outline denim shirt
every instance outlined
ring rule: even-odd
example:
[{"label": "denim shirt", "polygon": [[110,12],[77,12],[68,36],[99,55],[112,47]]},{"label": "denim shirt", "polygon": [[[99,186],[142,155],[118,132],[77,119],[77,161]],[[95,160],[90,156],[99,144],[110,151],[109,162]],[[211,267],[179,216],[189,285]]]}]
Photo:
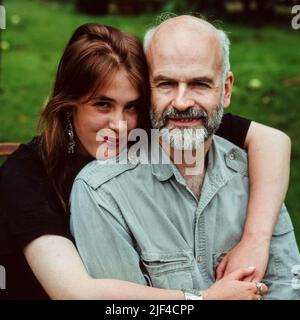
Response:
[{"label": "denim shirt", "polygon": [[[218,264],[227,252],[237,244],[242,236],[246,215],[248,200],[248,166],[246,153],[242,150],[224,139],[215,136],[208,153],[208,163],[199,201],[191,192],[182,176],[173,164],[145,164],[101,165],[96,161],[89,164],[81,171],[75,180],[71,195],[71,231],[75,238],[77,247],[84,263],[90,275],[95,278],[107,278],[120,279],[161,288],[201,290],[208,288],[215,282],[215,271]],[[269,262],[267,272],[263,281],[269,286],[268,299],[300,299],[300,291],[292,288],[292,267],[300,264],[300,258],[291,221],[285,206],[283,206],[272,237]]]}]

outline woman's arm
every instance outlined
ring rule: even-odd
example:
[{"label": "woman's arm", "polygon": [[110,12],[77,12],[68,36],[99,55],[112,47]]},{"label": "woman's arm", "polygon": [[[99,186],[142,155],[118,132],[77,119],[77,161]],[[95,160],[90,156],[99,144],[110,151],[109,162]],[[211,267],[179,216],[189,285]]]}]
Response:
[{"label": "woman's arm", "polygon": [[248,214],[244,232],[244,236],[256,237],[259,233],[262,238],[270,239],[272,235],[279,213],[285,198],[288,187],[290,168],[291,144],[290,138],[281,131],[253,122],[252,121],[245,142],[245,147],[248,151],[249,159],[250,191],[250,199],[248,207]]},{"label": "woman's arm", "polygon": [[[181,300],[185,298],[181,291],[155,288],[120,280],[104,279],[93,279],[88,274],[73,243],[66,238],[54,235],[45,235],[34,240],[25,247],[24,252],[26,258],[31,268],[39,281],[47,292],[51,299],[59,299],[72,300],[76,299],[119,300]],[[237,271],[226,277],[203,292],[204,299],[225,299],[258,300],[256,288],[253,283],[239,281],[253,273],[254,268],[244,268]],[[267,289],[264,285],[263,289],[265,294]]]},{"label": "woman's arm", "polygon": [[54,235],[45,235],[33,241],[25,247],[24,252],[26,258],[32,270],[43,287],[51,299],[92,299],[107,300],[124,299],[128,300],[133,299],[159,299],[180,300],[184,297],[182,292],[178,290],[164,290],[145,286],[120,280],[98,279],[91,278],[88,274],[73,243],[66,238]]},{"label": "woman's arm", "polygon": [[282,205],[287,191],[289,178],[291,143],[289,137],[281,131],[253,122],[252,121],[245,140],[245,148],[248,152],[249,164],[250,195],[249,199],[247,217],[242,238],[238,245],[223,259],[217,269],[217,277],[218,279],[238,268],[253,264],[256,268],[255,276],[246,280],[252,280],[261,281],[265,273],[268,261],[270,240]]}]

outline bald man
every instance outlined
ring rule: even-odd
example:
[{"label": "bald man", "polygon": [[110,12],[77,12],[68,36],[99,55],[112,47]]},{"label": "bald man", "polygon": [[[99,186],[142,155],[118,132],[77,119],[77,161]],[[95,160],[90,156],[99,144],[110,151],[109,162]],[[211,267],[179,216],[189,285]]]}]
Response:
[{"label": "bald man", "polygon": [[[179,16],[165,21],[146,35],[145,48],[150,70],[151,95],[152,105],[151,116],[153,128],[162,131],[160,139],[161,151],[171,160],[170,164],[158,164],[143,165],[138,163],[115,167],[100,166],[95,162],[88,165],[75,180],[71,198],[71,227],[80,254],[90,274],[96,278],[115,278],[146,284],[146,278],[151,286],[162,288],[200,290],[208,288],[216,281],[216,268],[227,253],[239,244],[245,227],[249,194],[248,162],[246,153],[238,147],[214,134],[220,125],[224,109],[229,107],[233,83],[233,75],[230,71],[229,56],[229,41],[225,33],[203,20],[189,16]],[[269,287],[268,299],[300,299],[300,292],[292,286],[292,268],[300,263],[300,259],[291,221],[286,208],[282,206],[277,222],[275,213],[270,219],[276,222],[275,228],[271,227],[266,251],[269,262],[263,280]],[[176,155],[183,154],[182,160],[187,152],[201,159],[192,164],[184,161],[178,163],[174,161]],[[246,240],[257,245],[256,237],[265,235],[258,222],[258,233]],[[192,168],[193,174],[187,173]]]}]

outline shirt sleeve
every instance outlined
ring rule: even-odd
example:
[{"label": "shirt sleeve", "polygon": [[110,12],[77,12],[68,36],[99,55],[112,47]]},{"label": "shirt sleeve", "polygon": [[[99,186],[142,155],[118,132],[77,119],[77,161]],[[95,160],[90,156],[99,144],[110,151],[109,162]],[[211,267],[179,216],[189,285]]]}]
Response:
[{"label": "shirt sleeve", "polygon": [[252,121],[238,116],[228,113],[223,116],[222,122],[219,128],[216,133],[216,134],[225,139],[228,140],[241,148],[244,148],[244,146],[246,138],[251,122]]},{"label": "shirt sleeve", "polygon": [[101,191],[101,195],[90,187],[82,180],[80,179],[75,181],[71,194],[71,233],[73,234],[77,248],[88,272],[94,278],[110,278],[124,280],[147,285],[147,281],[140,267],[140,257],[134,246],[134,242],[129,232],[125,222],[119,210],[112,202],[108,195]]},{"label": "shirt sleeve", "polygon": [[68,227],[68,219],[65,212],[58,204],[56,200],[55,192],[50,189],[47,177],[42,177],[40,172],[36,171],[36,164],[30,164],[30,168],[25,161],[12,159],[6,163],[1,169],[0,190],[1,203],[0,214],[0,226],[1,230],[0,243],[0,254],[6,254],[16,250],[23,249],[23,247],[33,240],[43,235],[50,234],[60,235],[71,239],[71,236]]}]

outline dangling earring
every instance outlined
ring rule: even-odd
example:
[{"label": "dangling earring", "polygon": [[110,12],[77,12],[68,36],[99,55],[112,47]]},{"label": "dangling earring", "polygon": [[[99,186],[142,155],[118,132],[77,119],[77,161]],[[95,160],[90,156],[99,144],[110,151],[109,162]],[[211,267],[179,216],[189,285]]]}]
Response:
[{"label": "dangling earring", "polygon": [[67,126],[68,142],[68,154],[74,154],[75,147],[76,143],[74,139],[74,133],[72,124],[71,119],[71,113],[69,112],[67,112]]}]

